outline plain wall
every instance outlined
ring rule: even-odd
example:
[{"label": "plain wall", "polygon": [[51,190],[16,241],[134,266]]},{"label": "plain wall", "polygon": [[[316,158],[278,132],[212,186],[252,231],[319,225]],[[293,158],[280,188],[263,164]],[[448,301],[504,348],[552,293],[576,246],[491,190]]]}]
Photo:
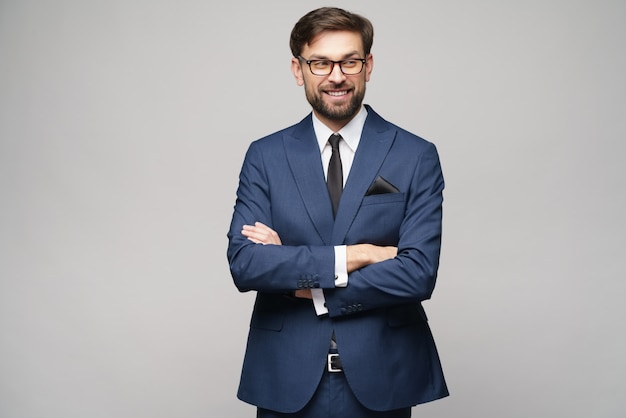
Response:
[{"label": "plain wall", "polygon": [[[226,257],[227,234],[243,154],[251,141],[298,121],[311,110],[289,71],[288,32],[303,13],[328,3],[267,0],[226,2],[141,0],[75,1],[0,0],[0,418],[253,417],[255,409],[235,397],[254,294],[239,294],[230,279]],[[413,408],[416,417],[531,417],[612,418],[626,416],[626,282],[625,278],[626,148],[626,2],[615,0],[479,1],[370,1],[336,1],[334,5],[369,16],[375,25],[374,68],[365,101],[387,119],[437,144],[445,174],[444,239],[438,284],[432,300],[425,303],[451,392],[450,398]]]}]

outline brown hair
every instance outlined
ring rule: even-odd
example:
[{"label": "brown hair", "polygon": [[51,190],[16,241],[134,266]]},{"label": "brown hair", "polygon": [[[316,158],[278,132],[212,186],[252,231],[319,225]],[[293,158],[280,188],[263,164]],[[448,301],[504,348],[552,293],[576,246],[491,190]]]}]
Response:
[{"label": "brown hair", "polygon": [[331,7],[324,7],[312,11],[303,16],[295,25],[291,32],[290,41],[290,48],[294,57],[298,57],[301,53],[304,46],[313,40],[316,36],[325,31],[336,31],[345,30],[359,33],[362,39],[365,55],[370,53],[373,42],[373,27],[370,21],[366,18],[339,8]]}]

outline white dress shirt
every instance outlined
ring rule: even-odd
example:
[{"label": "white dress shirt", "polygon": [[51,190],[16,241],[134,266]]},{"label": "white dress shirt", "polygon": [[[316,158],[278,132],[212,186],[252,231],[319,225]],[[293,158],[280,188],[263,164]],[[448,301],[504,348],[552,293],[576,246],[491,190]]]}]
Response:
[{"label": "white dress shirt", "polygon": [[[367,115],[367,111],[363,105],[360,110],[350,122],[337,132],[334,132],[325,125],[313,114],[313,126],[320,150],[323,167],[326,176],[332,152],[331,146],[328,142],[328,138],[334,133],[340,134],[343,139],[339,144],[343,175],[343,184],[345,184],[349,174],[355,154],[359,144],[362,132]],[[335,246],[335,287],[347,287],[348,280],[346,248],[345,244],[340,246]],[[327,314],[328,310],[325,305],[325,300],[323,289],[311,289],[314,305],[317,315]]]}]

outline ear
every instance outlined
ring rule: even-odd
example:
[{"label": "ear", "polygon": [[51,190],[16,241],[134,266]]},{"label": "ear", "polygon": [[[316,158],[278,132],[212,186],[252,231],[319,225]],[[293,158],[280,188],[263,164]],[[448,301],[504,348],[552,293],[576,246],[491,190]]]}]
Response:
[{"label": "ear", "polygon": [[369,82],[374,63],[373,56],[371,53],[366,57],[365,70],[365,82]]},{"label": "ear", "polygon": [[291,69],[296,81],[297,85],[299,86],[303,86],[304,84],[304,80],[299,58],[293,57],[291,61]]}]

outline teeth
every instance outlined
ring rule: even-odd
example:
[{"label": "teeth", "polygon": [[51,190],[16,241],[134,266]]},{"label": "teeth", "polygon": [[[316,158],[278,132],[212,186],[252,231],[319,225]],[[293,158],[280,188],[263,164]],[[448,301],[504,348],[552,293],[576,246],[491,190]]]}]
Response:
[{"label": "teeth", "polygon": [[328,92],[329,95],[334,96],[341,96],[347,94],[347,91],[331,91],[333,92]]}]

